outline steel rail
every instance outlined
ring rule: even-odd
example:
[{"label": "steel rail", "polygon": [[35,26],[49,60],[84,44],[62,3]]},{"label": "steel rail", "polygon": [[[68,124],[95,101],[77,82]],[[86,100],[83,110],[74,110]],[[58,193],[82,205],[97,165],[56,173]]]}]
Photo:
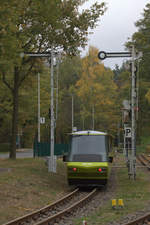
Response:
[{"label": "steel rail", "polygon": [[73,197],[79,190],[79,188],[76,189],[72,192],[68,194],[60,199],[51,204],[44,207],[31,213],[26,215],[13,220],[7,223],[3,224],[4,225],[19,225],[20,223],[33,218],[38,215],[40,215],[46,211],[47,211],[54,207],[58,204],[59,204],[64,201],[70,197]]},{"label": "steel rail", "polygon": [[[142,225],[150,224],[150,213],[148,213],[138,218],[127,223],[122,224],[124,225],[140,225],[144,224]],[[145,155],[142,154],[136,158],[143,164],[145,168],[150,169],[150,166],[148,165],[149,161]]]},{"label": "steel rail", "polygon": [[35,225],[47,225],[51,222],[62,217],[64,215],[72,211],[84,202],[88,200],[96,193],[97,189],[95,187],[95,189],[82,199],[75,203],[71,206],[54,215],[47,218],[46,219],[34,224]]},{"label": "steel rail", "polygon": [[142,154],[141,153],[142,158],[148,163],[150,163],[150,161],[147,157],[149,156]]},{"label": "steel rail", "polygon": [[137,219],[124,224],[122,225],[139,225],[144,224],[146,224],[144,225],[149,224],[150,220],[150,214],[145,214],[145,215],[139,218],[137,218]]},{"label": "steel rail", "polygon": [[147,164],[149,164],[149,160],[142,154],[143,155],[138,156],[138,160],[149,170],[150,170],[150,166]]}]

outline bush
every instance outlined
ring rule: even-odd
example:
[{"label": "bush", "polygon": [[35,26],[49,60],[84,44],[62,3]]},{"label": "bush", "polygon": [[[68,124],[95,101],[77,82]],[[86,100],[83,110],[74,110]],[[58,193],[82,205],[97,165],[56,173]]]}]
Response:
[{"label": "bush", "polygon": [[0,143],[0,152],[9,152],[10,150],[10,143]]}]

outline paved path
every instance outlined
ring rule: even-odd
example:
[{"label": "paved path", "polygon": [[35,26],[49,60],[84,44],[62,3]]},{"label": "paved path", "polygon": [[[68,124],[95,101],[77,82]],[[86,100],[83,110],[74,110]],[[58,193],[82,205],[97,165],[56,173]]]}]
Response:
[{"label": "paved path", "polygon": [[[33,158],[33,150],[31,149],[20,149],[19,151],[17,150],[16,154],[16,158]],[[9,157],[9,153],[0,153],[0,159],[10,158]]]}]

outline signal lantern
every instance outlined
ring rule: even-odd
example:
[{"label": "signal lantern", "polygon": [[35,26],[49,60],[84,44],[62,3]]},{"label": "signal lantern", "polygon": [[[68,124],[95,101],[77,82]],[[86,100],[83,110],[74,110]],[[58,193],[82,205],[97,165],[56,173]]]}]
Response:
[{"label": "signal lantern", "polygon": [[77,170],[77,168],[73,168],[73,171],[76,172]]},{"label": "signal lantern", "polygon": [[102,169],[100,168],[97,170],[100,172],[102,172]]}]

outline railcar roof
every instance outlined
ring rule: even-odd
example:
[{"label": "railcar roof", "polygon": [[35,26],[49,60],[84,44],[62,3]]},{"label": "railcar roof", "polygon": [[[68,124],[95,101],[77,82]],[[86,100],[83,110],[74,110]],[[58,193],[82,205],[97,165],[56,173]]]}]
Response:
[{"label": "railcar roof", "polygon": [[107,135],[107,133],[98,131],[88,130],[84,130],[86,131],[79,131],[71,133],[71,135]]}]

